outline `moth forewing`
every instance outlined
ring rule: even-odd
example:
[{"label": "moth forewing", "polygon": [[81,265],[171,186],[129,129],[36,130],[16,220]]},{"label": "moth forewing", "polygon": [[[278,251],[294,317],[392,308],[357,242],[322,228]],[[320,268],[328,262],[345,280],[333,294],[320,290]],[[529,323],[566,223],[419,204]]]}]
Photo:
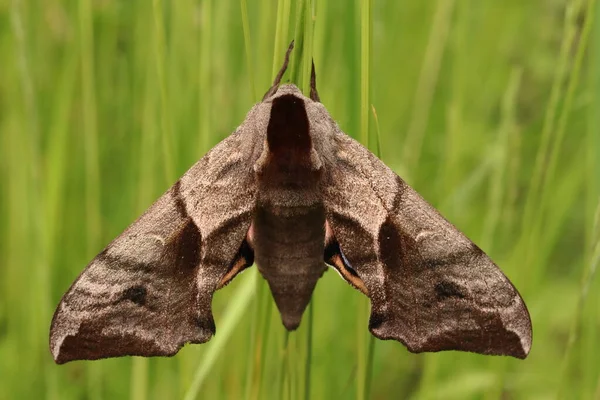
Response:
[{"label": "moth forewing", "polygon": [[374,335],[382,339],[394,339],[402,342],[413,352],[452,350],[463,350],[485,354],[508,355],[524,359],[529,352],[531,344],[531,321],[524,302],[515,288],[483,251],[461,233],[399,177],[359,143],[347,136],[336,127],[336,161],[323,191],[328,221],[344,255],[367,289],[372,307],[369,328]]},{"label": "moth forewing", "polygon": [[56,362],[61,363],[79,359],[95,359],[128,355],[151,356],[172,356],[186,343],[201,343],[209,340],[216,330],[211,310],[212,294],[246,266],[243,262],[251,262],[252,255],[242,246],[252,218],[256,192],[252,171],[247,167],[252,161],[254,148],[247,143],[255,138],[254,130],[261,125],[260,113],[250,112],[245,122],[236,132],[217,145],[199,161],[136,221],[102,251],[87,267],[63,297],[54,315],[50,333],[50,348]]}]

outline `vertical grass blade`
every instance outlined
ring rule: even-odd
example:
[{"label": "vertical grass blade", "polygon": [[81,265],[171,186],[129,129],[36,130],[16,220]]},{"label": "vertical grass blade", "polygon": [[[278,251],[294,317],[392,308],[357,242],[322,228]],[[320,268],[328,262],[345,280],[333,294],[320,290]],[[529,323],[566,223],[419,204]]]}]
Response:
[{"label": "vertical grass blade", "polygon": [[594,281],[600,260],[600,201],[596,210],[596,217],[593,225],[594,239],[592,246],[588,267],[584,269],[582,276],[578,300],[569,333],[568,339],[561,366],[561,372],[557,390],[557,398],[567,398],[571,396],[567,394],[567,379],[571,365],[574,351],[575,344],[580,337],[583,322],[582,318],[583,314],[583,309],[587,300],[591,286]]},{"label": "vertical grass blade", "polygon": [[[248,354],[245,395],[245,399],[253,399],[257,398],[257,394],[260,390],[260,386],[262,373],[261,369],[261,360],[262,348],[264,345],[261,329],[264,324],[262,323],[265,312],[265,306],[266,286],[259,275],[258,271],[254,271],[254,279],[253,279],[257,295],[254,298],[254,305],[255,309],[254,318],[252,319],[249,346],[250,350]],[[253,70],[252,52],[253,52],[247,4],[247,0],[241,0],[240,4],[244,39],[244,44],[246,60],[248,66],[249,82],[253,101],[257,101],[258,97],[254,82],[255,78]]]},{"label": "vertical grass blade", "polygon": [[[376,341],[375,337],[370,333],[368,336],[368,344],[365,369],[364,374],[364,398],[368,400],[371,396],[371,386],[373,375],[373,366],[375,353]],[[371,105],[372,112],[375,125],[375,137],[374,152],[377,157],[381,158],[380,128],[376,108],[372,105]]]},{"label": "vertical grass blade", "polygon": [[515,252],[520,259],[525,253],[525,261],[530,263],[531,252],[527,252],[525,248],[535,246],[535,239],[537,235],[538,223],[542,210],[540,206],[541,194],[544,189],[544,182],[546,174],[546,168],[548,161],[548,154],[554,133],[561,100],[564,94],[564,81],[567,74],[570,60],[570,49],[577,31],[576,27],[577,23],[574,9],[576,1],[568,2],[564,20],[563,33],[558,61],[553,80],[550,98],[545,112],[544,121],[534,167],[525,201],[521,229],[522,237],[519,243],[521,248]]},{"label": "vertical grass blade", "polygon": [[275,77],[281,66],[281,61],[282,59],[288,44],[287,42],[290,16],[290,0],[278,0],[275,39],[272,71],[271,76]]},{"label": "vertical grass blade", "polygon": [[[360,140],[364,146],[369,146],[370,100],[370,78],[372,19],[372,4],[371,0],[361,0],[360,5],[360,106]],[[368,396],[368,389],[370,372],[369,351],[370,345],[368,336],[369,300],[361,297],[360,302],[360,310],[357,320],[357,366],[356,393],[357,399],[366,399]]]},{"label": "vertical grass blade", "polygon": [[418,80],[413,109],[411,118],[404,144],[404,154],[405,166],[410,169],[418,165],[425,133],[439,76],[441,65],[450,27],[455,1],[451,0],[438,0],[430,32],[425,55]]},{"label": "vertical grass blade", "polygon": [[507,159],[510,155],[509,140],[511,133],[515,128],[518,96],[523,72],[521,68],[516,67],[511,71],[508,84],[502,100],[501,120],[497,140],[493,154],[494,164],[491,179],[489,180],[488,211],[485,219],[481,243],[483,248],[487,251],[491,251],[500,221],[503,209],[503,204],[506,190],[505,185],[505,175]]},{"label": "vertical grass blade", "polygon": [[162,0],[153,0],[152,6],[154,19],[155,50],[155,60],[158,84],[160,89],[160,113],[161,135],[165,168],[165,181],[170,184],[177,178],[175,172],[172,146],[173,138],[171,116],[171,105],[166,74],[166,63],[167,57],[165,33],[164,23],[163,6]]},{"label": "vertical grass blade", "polygon": [[[80,52],[83,107],[83,130],[85,155],[86,195],[86,225],[87,253],[91,254],[97,250],[100,243],[101,226],[100,219],[100,183],[96,101],[95,82],[94,39],[91,0],[82,0],[79,5]],[[88,381],[90,394],[94,398],[102,398],[101,382],[102,378],[102,368],[100,364],[90,364],[88,368],[89,374]]]},{"label": "vertical grass blade", "polygon": [[294,41],[294,50],[291,56],[290,67],[290,79],[292,83],[301,88],[303,87],[302,80],[302,60],[304,48],[305,32],[306,25],[305,21],[306,15],[306,9],[305,2],[310,0],[299,0],[296,4],[296,19]]},{"label": "vertical grass blade", "polygon": [[211,75],[211,62],[212,54],[214,50],[212,46],[213,34],[213,20],[214,16],[213,9],[213,0],[203,0],[202,5],[203,19],[203,23],[199,42],[200,44],[200,55],[199,78],[200,85],[198,89],[200,94],[199,105],[199,114],[201,119],[199,132],[201,137],[201,151],[206,152],[209,148],[212,129],[212,118],[211,107],[213,94],[212,90]]},{"label": "vertical grass blade", "polygon": [[303,37],[302,62],[302,86],[300,86],[304,93],[309,93],[310,89],[310,83],[311,65],[313,57],[313,39],[314,25],[316,16],[314,13],[314,0],[305,0],[304,5],[304,19],[303,23],[304,27]]},{"label": "vertical grass blade", "polygon": [[255,282],[251,279],[246,279],[240,287],[236,291],[232,299],[224,313],[223,318],[219,325],[219,334],[215,336],[207,346],[209,346],[202,361],[195,372],[193,381],[191,385],[184,396],[184,400],[191,400],[199,398],[199,394],[203,384],[211,369],[226,345],[228,340],[250,302],[255,290]]},{"label": "vertical grass blade", "polygon": [[257,101],[258,97],[255,86],[255,80],[254,67],[252,53],[252,45],[249,21],[248,17],[248,13],[247,0],[241,0],[241,13],[243,28],[245,49],[249,75],[249,82],[253,99],[253,101]]},{"label": "vertical grass blade", "polygon": [[284,399],[286,396],[286,388],[285,384],[289,377],[288,361],[289,357],[289,339],[290,333],[286,329],[283,334],[283,338],[281,350],[281,360],[279,369],[278,388],[277,392],[279,396],[279,398]]},{"label": "vertical grass blade", "polygon": [[369,110],[370,104],[370,73],[371,53],[372,7],[371,0],[361,0],[361,58],[361,74],[360,78],[361,86],[361,116],[360,141],[366,146],[368,146],[369,140],[369,118],[370,114]]},{"label": "vertical grass blade", "polygon": [[306,355],[304,372],[305,376],[304,385],[304,399],[308,400],[311,398],[311,380],[312,366],[313,332],[314,310],[314,296],[310,303],[309,303],[307,315],[308,319],[307,324],[306,349]]},{"label": "vertical grass blade", "polygon": [[[566,131],[567,124],[570,116],[573,110],[574,97],[580,81],[581,72],[588,49],[588,44],[593,24],[595,12],[595,0],[587,0],[587,7],[583,7],[585,3],[583,1],[574,3],[573,8],[569,7],[567,13],[573,15],[568,19],[576,19],[582,12],[585,16],[583,27],[580,34],[576,49],[575,57],[565,95],[561,112],[558,117],[556,135],[552,144],[551,150],[545,172],[545,181],[550,183],[554,180],[556,172],[558,159]],[[541,203],[540,208],[543,209],[549,196],[550,184],[545,184],[541,194]]]}]

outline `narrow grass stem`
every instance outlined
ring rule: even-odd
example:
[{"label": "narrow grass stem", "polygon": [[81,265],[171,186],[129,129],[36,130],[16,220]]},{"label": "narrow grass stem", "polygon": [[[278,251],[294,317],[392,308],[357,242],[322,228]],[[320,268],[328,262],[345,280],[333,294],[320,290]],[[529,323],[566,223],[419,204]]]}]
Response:
[{"label": "narrow grass stem", "polygon": [[[87,252],[90,254],[97,250],[100,239],[100,183],[96,101],[94,59],[94,40],[91,4],[91,0],[82,0],[79,5],[79,26],[81,35],[80,50],[83,106],[85,161],[86,179],[86,209],[87,227],[86,231],[87,243]],[[88,378],[90,392],[94,398],[102,398],[101,384],[102,376],[102,367],[98,365],[90,365]]]},{"label": "narrow grass stem", "polygon": [[431,29],[423,63],[419,77],[415,94],[415,99],[411,118],[404,144],[404,151],[403,158],[408,169],[418,165],[425,133],[427,126],[441,66],[442,59],[446,44],[455,2],[454,0],[438,0],[434,17],[431,25]]},{"label": "narrow grass stem", "polygon": [[175,173],[172,144],[173,138],[171,116],[171,105],[166,74],[166,63],[167,57],[166,50],[163,7],[163,2],[160,0],[153,0],[153,6],[155,45],[155,60],[158,84],[160,89],[160,110],[161,136],[163,149],[165,180],[169,184],[177,178]]},{"label": "narrow grass stem", "polygon": [[314,297],[309,304],[307,316],[308,318],[306,342],[306,358],[304,372],[305,376],[304,385],[304,400],[310,400],[311,384],[311,375],[312,359],[313,337],[314,304]]},{"label": "narrow grass stem", "polygon": [[219,335],[216,335],[208,345],[208,348],[194,375],[193,380],[184,397],[184,400],[191,400],[199,398],[200,391],[204,382],[226,345],[228,340],[241,318],[254,294],[255,288],[255,282],[251,279],[247,279],[236,291],[223,315],[223,319],[220,324]]},{"label": "narrow grass stem", "polygon": [[588,266],[584,268],[581,279],[579,294],[577,304],[570,328],[566,347],[561,365],[561,370],[560,379],[558,383],[557,394],[557,399],[568,398],[565,394],[567,383],[567,378],[569,375],[569,370],[573,356],[573,349],[577,340],[578,340],[583,321],[582,320],[583,310],[593,281],[600,263],[600,201],[595,212],[596,217],[593,226],[593,232],[596,232],[595,240],[592,244]]},{"label": "narrow grass stem", "polygon": [[[361,84],[360,111],[360,139],[364,146],[369,146],[370,100],[370,78],[372,19],[372,0],[361,0],[360,14],[361,16],[361,40],[360,57],[361,73],[360,80]],[[368,396],[368,387],[371,373],[369,360],[370,356],[369,351],[371,347],[367,339],[368,331],[366,328],[365,317],[368,319],[369,311],[369,300],[361,298],[361,311],[360,316],[357,321],[357,383],[357,399],[366,399]]]},{"label": "narrow grass stem", "polygon": [[254,69],[252,53],[252,46],[250,30],[247,5],[247,0],[241,0],[241,7],[242,23],[243,27],[246,56],[249,74],[249,82],[254,102],[258,99],[258,95],[255,86]]}]

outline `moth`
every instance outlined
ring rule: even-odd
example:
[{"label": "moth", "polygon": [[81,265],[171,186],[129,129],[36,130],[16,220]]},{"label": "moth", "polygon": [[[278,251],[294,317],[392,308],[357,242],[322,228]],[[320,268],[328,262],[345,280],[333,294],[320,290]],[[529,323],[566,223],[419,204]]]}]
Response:
[{"label": "moth", "polygon": [[268,284],[286,330],[297,329],[315,286],[329,264],[348,282],[368,297],[372,305],[368,329],[376,338],[398,340],[414,353],[453,350],[526,358],[531,346],[532,330],[529,314],[519,293],[487,255],[453,226],[387,166],[355,140],[342,132],[319,99],[313,63],[309,98],[292,84],[280,85],[293,45],[292,41],[282,67],[263,99],[250,110],[242,124],[194,165],[136,221],[96,256],[64,295],[54,315],[50,332],[50,349],[56,363],[130,355],[143,356],[172,356],[186,343],[205,343],[216,333],[211,306],[213,294],[254,263]]}]

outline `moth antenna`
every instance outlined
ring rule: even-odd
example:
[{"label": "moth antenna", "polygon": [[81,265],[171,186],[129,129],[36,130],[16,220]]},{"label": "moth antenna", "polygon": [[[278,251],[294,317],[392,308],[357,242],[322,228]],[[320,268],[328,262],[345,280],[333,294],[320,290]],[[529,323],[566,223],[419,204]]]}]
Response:
[{"label": "moth antenna", "polygon": [[310,96],[311,100],[318,102],[320,102],[320,98],[317,91],[316,86],[316,76],[314,63],[314,59],[312,59],[311,62],[312,66],[311,67],[310,90]]},{"label": "moth antenna", "polygon": [[274,94],[277,90],[280,84],[282,78],[284,74],[288,67],[290,54],[294,47],[294,40],[292,40],[286,52],[283,65],[282,66],[275,78],[273,84],[263,97],[262,99],[263,101]]}]

